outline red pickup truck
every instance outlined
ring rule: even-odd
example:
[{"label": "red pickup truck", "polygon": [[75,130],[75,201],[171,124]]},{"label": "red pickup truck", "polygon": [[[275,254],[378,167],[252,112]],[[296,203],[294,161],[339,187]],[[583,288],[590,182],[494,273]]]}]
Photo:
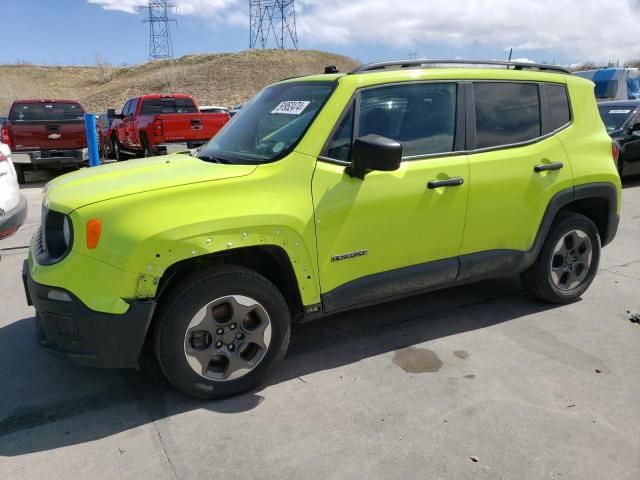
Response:
[{"label": "red pickup truck", "polygon": [[13,103],[10,109],[8,119],[2,126],[1,140],[13,151],[13,160],[19,183],[24,183],[24,170],[36,170],[40,167],[51,168],[82,165],[88,158],[84,119],[85,108],[78,102],[71,100],[18,100]]},{"label": "red pickup truck", "polygon": [[167,153],[167,145],[177,143],[186,144],[186,148],[194,148],[208,142],[230,118],[228,113],[202,114],[191,95],[177,94],[173,95],[145,95],[127,100],[120,115],[113,110],[108,111],[109,117],[113,119],[111,126],[111,150],[119,161],[128,156],[153,156]]}]

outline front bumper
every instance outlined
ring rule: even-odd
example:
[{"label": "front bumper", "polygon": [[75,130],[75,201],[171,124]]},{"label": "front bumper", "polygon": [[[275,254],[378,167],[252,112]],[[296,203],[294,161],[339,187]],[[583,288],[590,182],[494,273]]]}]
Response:
[{"label": "front bumper", "polygon": [[24,261],[22,274],[28,304],[36,308],[37,335],[40,346],[49,353],[85,365],[104,368],[128,368],[136,366],[156,304],[156,301],[132,301],[128,310],[122,314],[113,314],[98,312],[90,309],[69,291],[36,283],[32,278],[27,261]]},{"label": "front bumper", "polygon": [[13,209],[7,212],[2,216],[0,216],[0,239],[4,238],[14,233],[24,222],[27,216],[28,208],[28,203],[26,198],[21,195],[18,205]]}]

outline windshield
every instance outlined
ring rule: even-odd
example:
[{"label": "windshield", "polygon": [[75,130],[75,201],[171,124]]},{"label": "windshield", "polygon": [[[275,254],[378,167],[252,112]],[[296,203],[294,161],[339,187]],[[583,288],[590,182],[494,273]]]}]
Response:
[{"label": "windshield", "polygon": [[616,106],[600,106],[599,108],[600,114],[608,132],[612,132],[621,128],[622,125],[629,116],[633,110],[633,108]]},{"label": "windshield", "polygon": [[84,116],[84,112],[80,104],[76,103],[49,102],[29,103],[23,103],[17,102],[14,105],[10,115],[10,120],[14,122],[46,121],[50,122],[55,121],[76,121],[83,120]]},{"label": "windshield", "polygon": [[275,85],[267,88],[259,93],[207,144],[196,154],[200,159],[224,163],[267,163],[283,157],[294,148],[334,89],[335,84],[328,82],[295,82]]}]

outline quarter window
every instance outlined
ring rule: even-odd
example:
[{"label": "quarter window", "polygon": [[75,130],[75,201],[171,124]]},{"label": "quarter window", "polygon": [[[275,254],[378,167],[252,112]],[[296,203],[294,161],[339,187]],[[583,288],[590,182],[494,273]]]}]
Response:
[{"label": "quarter window", "polygon": [[547,84],[546,87],[548,94],[549,104],[551,116],[551,131],[555,130],[569,123],[571,117],[569,103],[566,88],[562,85]]},{"label": "quarter window", "polygon": [[416,83],[381,87],[364,90],[361,94],[359,113],[359,137],[371,134],[377,134],[400,142],[403,146],[403,156],[408,157],[451,152],[454,146],[456,111],[456,91],[457,87],[455,83]]},{"label": "quarter window", "polygon": [[538,88],[537,84],[498,82],[483,82],[474,84],[475,111],[476,121],[476,148],[487,148],[519,143],[535,139],[541,135],[540,106]]}]

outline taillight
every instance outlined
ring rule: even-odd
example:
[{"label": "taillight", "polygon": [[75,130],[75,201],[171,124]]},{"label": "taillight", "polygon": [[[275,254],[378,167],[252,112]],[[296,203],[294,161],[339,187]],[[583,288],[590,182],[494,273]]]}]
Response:
[{"label": "taillight", "polygon": [[163,127],[162,120],[160,119],[156,119],[155,121],[154,119],[152,126],[153,130],[153,134],[156,136],[162,136],[163,134]]},{"label": "taillight", "polygon": [[619,147],[617,143],[616,142],[612,142],[612,157],[615,165],[618,166],[619,151]]},{"label": "taillight", "polygon": [[10,142],[9,131],[9,127],[5,122],[2,127],[0,131],[0,141],[8,145],[11,150],[12,146]]}]

